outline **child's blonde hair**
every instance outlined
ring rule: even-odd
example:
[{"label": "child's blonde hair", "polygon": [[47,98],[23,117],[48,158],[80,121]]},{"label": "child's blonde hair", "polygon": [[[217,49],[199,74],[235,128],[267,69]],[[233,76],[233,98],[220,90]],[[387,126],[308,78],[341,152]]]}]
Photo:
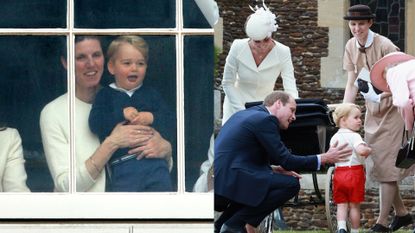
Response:
[{"label": "child's blonde hair", "polygon": [[147,42],[142,38],[138,36],[119,36],[111,42],[108,48],[107,53],[107,57],[109,60],[113,60],[115,55],[117,52],[119,48],[119,46],[126,43],[131,45],[137,49],[143,56],[146,62],[148,61],[148,50],[149,50]]},{"label": "child's blonde hair", "polygon": [[340,119],[343,117],[347,117],[353,109],[358,109],[360,112],[361,108],[357,105],[352,103],[343,103],[336,106],[335,110],[332,115],[333,117],[333,119],[337,127],[340,127]]}]

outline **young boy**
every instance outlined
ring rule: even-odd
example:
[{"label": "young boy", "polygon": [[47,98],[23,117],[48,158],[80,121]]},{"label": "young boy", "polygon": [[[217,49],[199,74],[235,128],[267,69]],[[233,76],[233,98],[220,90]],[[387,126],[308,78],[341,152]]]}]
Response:
[{"label": "young boy", "polygon": [[[120,36],[111,42],[107,52],[108,60],[108,70],[115,77],[115,82],[99,91],[91,110],[89,118],[89,124],[92,132],[98,135],[101,141],[107,137],[118,123],[125,123],[151,125],[164,136],[169,133],[169,129],[173,128],[170,124],[174,124],[174,120],[169,119],[172,115],[160,95],[157,91],[143,84],[146,73],[148,57],[148,45],[141,37],[135,36]],[[163,155],[156,156],[151,158],[143,158],[139,155],[133,154],[128,154],[128,148],[116,151],[111,158],[108,164],[108,172],[110,176],[110,184],[106,186],[109,191],[120,192],[153,192],[172,191],[172,186],[169,171],[169,165]],[[149,140],[154,132],[150,127],[143,127],[143,130],[138,131],[137,135]],[[135,147],[140,145],[132,145]]]},{"label": "young boy", "polygon": [[336,163],[335,166],[336,166],[333,178],[333,199],[337,206],[337,211],[338,233],[346,233],[347,231],[346,221],[349,215],[351,222],[351,233],[358,233],[360,225],[360,203],[364,201],[365,187],[365,182],[364,159],[370,154],[372,150],[362,139],[358,132],[362,126],[361,113],[359,106],[349,103],[344,103],[337,106],[333,114],[333,118],[337,127],[339,127],[338,132],[331,138],[330,145],[334,144],[337,140],[339,144],[347,143],[353,148],[353,152],[347,162]]}]

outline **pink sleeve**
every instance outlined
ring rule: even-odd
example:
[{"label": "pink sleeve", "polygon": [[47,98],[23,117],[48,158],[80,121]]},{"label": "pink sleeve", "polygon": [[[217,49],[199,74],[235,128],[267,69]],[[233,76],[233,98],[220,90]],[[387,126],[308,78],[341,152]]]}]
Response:
[{"label": "pink sleeve", "polygon": [[392,94],[393,98],[393,105],[402,108],[406,107],[409,103],[409,96],[410,98],[407,80],[405,76],[401,75],[400,74],[399,69],[395,69],[398,67],[393,67],[388,70],[386,77],[387,82]]},{"label": "pink sleeve", "polygon": [[393,105],[397,106],[404,120],[406,129],[411,132],[413,127],[414,119],[413,100],[415,93],[415,72],[413,72],[413,65],[408,62],[396,66],[388,70],[386,79],[390,89],[392,93],[393,101]]}]

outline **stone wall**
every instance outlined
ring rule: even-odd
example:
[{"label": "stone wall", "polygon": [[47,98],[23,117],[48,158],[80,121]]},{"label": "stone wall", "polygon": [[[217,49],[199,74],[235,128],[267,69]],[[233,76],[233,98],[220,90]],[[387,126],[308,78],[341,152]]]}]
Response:
[{"label": "stone wall", "polygon": [[[326,57],[328,53],[328,28],[324,27],[318,27],[317,23],[318,11],[317,0],[304,1],[302,0],[271,0],[266,2],[271,11],[275,13],[278,17],[277,22],[280,28],[273,35],[274,39],[290,47],[291,50],[297,84],[301,98],[322,98],[328,103],[338,103],[343,97],[343,89],[329,89],[321,88],[320,81],[320,61],[321,57]],[[244,26],[247,16],[252,13],[248,6],[253,1],[229,0],[217,0],[223,22],[223,51],[219,56],[219,60],[217,65],[218,75],[215,80],[215,88],[221,90],[220,86],[225,60],[233,40],[246,37],[244,30]],[[275,89],[282,89],[281,79],[279,79],[276,85]]]}]

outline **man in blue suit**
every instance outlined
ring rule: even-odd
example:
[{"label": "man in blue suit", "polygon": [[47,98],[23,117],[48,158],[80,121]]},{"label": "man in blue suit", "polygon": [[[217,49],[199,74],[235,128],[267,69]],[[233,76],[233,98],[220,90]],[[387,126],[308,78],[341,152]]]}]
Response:
[{"label": "man in blue suit", "polygon": [[246,232],[253,227],[257,227],[265,217],[297,194],[300,188],[299,179],[300,175],[293,171],[304,170],[319,170],[322,164],[344,161],[353,151],[345,145],[331,147],[326,153],[317,155],[303,156],[292,155],[282,142],[279,130],[288,128],[289,124],[295,120],[296,103],[294,98],[284,91],[274,91],[265,98],[263,105],[256,106],[236,113],[224,124],[215,141],[214,180],[215,210],[223,212],[221,216],[215,223],[215,232],[225,233]]}]

